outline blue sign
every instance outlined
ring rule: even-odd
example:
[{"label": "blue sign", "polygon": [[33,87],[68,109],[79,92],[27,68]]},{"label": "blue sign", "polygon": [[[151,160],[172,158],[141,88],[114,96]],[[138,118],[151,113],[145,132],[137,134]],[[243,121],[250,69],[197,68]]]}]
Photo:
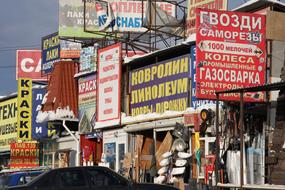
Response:
[{"label": "blue sign", "polygon": [[47,74],[51,73],[53,69],[53,64],[58,61],[60,60],[60,40],[58,34],[59,33],[55,33],[51,34],[42,38],[42,74],[46,75]]},{"label": "blue sign", "polygon": [[47,91],[46,89],[42,88],[35,88],[37,89],[32,89],[32,138],[36,140],[42,139],[44,138],[48,138],[56,134],[57,132],[56,126],[50,123],[49,125],[48,122],[38,123],[36,120],[38,113],[41,109],[41,105],[43,98]]},{"label": "blue sign", "polygon": [[197,99],[196,96],[196,47],[194,44],[192,47],[191,45],[190,52],[191,58],[190,62],[191,68],[191,83],[192,89],[191,96],[192,94],[191,101],[191,107],[195,108],[195,109],[200,106],[210,103],[215,103],[215,101],[209,100],[205,100]]}]

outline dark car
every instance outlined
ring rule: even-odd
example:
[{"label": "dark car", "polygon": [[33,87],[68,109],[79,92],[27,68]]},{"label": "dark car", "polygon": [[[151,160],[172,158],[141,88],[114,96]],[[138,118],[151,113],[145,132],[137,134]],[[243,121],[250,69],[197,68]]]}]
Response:
[{"label": "dark car", "polygon": [[105,167],[91,166],[93,167],[75,167],[54,169],[42,174],[30,182],[24,185],[13,187],[7,189],[14,190],[97,190],[95,189],[102,190],[177,190],[177,188],[170,186],[154,184],[138,183],[134,183],[130,181],[118,174],[112,170]]},{"label": "dark car", "polygon": [[4,189],[6,187],[10,187],[25,184],[29,182],[34,178],[43,173],[43,171],[20,171],[22,172],[7,173],[0,176],[0,190]]}]

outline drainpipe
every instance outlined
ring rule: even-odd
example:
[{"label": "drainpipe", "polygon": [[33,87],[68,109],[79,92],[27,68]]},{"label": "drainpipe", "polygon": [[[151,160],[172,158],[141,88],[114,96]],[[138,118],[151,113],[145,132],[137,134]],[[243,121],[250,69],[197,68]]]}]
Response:
[{"label": "drainpipe", "polygon": [[67,132],[68,130],[68,132],[75,141],[76,143],[76,166],[80,166],[80,139],[76,138],[76,137],[69,129],[66,125],[65,121],[67,120],[63,119],[62,122],[63,120],[63,127],[64,127]]}]

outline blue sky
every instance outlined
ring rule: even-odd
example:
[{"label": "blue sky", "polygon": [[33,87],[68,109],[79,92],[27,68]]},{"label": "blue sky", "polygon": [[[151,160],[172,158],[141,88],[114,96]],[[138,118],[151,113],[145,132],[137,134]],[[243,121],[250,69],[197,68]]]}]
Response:
[{"label": "blue sky", "polygon": [[[0,95],[7,95],[17,91],[17,81],[15,80],[16,74],[16,49],[40,49],[41,41],[41,37],[56,32],[58,27],[58,0],[2,0],[0,8],[0,82]],[[245,2],[244,0],[228,0],[230,9],[238,6]],[[283,3],[285,0],[282,0]]]}]

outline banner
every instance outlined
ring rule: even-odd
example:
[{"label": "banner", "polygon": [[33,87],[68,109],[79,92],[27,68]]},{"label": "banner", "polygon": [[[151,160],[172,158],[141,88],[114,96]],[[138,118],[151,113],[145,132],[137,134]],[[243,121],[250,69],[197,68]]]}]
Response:
[{"label": "banner", "polygon": [[186,33],[189,37],[192,34],[196,33],[196,27],[195,29],[196,23],[196,8],[202,8],[214,10],[227,10],[227,0],[188,0],[188,5],[187,3],[188,10],[186,22]]},{"label": "banner", "polygon": [[189,101],[189,83],[190,73],[189,58],[189,54],[181,56],[162,62],[155,64],[150,65],[131,71],[129,76],[130,80],[129,86],[131,97],[130,103],[130,107],[131,115],[133,116],[155,112],[158,113],[162,113],[169,110],[174,111],[183,111],[187,108]]},{"label": "banner", "polygon": [[60,42],[59,38],[58,33],[54,33],[47,36],[43,37],[42,38],[42,74],[46,75],[47,74],[51,73],[53,69],[53,64],[58,61],[60,60]]},{"label": "banner", "polygon": [[[261,15],[246,13],[223,11],[197,9],[197,29],[196,51],[197,55],[196,70],[197,79],[196,94],[197,98],[212,99],[216,99],[215,91],[229,90],[232,89],[241,88],[265,84],[266,62],[266,57],[265,20],[265,16]],[[264,95],[261,91],[260,93],[246,93],[244,96],[246,101],[260,101],[264,99]],[[231,94],[221,94],[221,100],[240,100],[239,93],[233,93]]]},{"label": "banner", "polygon": [[73,42],[66,40],[60,39],[60,58],[63,59],[75,59],[80,58],[81,43]]},{"label": "banner", "polygon": [[[105,36],[99,33],[94,34],[94,33],[85,32],[84,29],[84,1],[82,0],[59,0],[59,36],[61,37],[80,38],[101,38],[105,37]],[[96,0],[87,0],[85,4],[85,26],[90,30],[95,31],[99,31],[98,24],[98,20],[96,10]]]},{"label": "banner", "polygon": [[18,78],[30,78],[34,81],[46,81],[49,79],[46,77],[42,77],[41,74],[41,54],[42,56],[41,50],[17,50],[16,60],[17,64],[16,71],[16,80],[18,80]]},{"label": "banner", "polygon": [[17,139],[20,140],[26,141],[27,140],[31,140],[32,134],[32,80],[28,78],[19,78],[18,81],[18,118],[17,135]]},{"label": "banner", "polygon": [[191,94],[191,107],[196,108],[206,104],[211,103],[213,104],[217,102],[211,100],[207,100],[197,99],[196,96],[196,46],[194,45],[195,46],[191,46],[190,51],[191,59],[190,63],[191,67],[191,91],[192,89]]},{"label": "banner", "polygon": [[10,148],[11,152],[10,157],[10,168],[28,168],[39,167],[39,150],[38,143],[30,142],[25,142],[23,143],[11,143]]},{"label": "banner", "polygon": [[120,122],[120,113],[121,103],[120,105],[121,97],[121,68],[122,52],[121,43],[115,44],[102,49],[99,49],[98,54],[98,66],[97,95],[97,118],[96,127],[104,127],[118,125]]},{"label": "banner", "polygon": [[[95,74],[89,76],[81,78],[78,80],[79,90],[79,101],[78,99],[79,105],[79,120],[81,121],[83,116],[85,115],[86,116],[86,120],[85,124],[88,125],[90,125],[90,127],[95,127],[96,117],[96,76]],[[83,133],[83,131],[79,129],[79,131]],[[82,126],[85,127],[87,126]]]},{"label": "banner", "polygon": [[95,47],[91,46],[90,47],[86,47],[81,49],[80,54],[80,61],[79,59],[80,64],[79,71],[82,72],[89,72],[96,71],[97,67],[97,49]]},{"label": "banner", "polygon": [[0,102],[0,151],[5,151],[9,150],[10,146],[10,143],[18,141],[17,140],[17,98],[13,98],[11,99],[5,100]]},{"label": "banner", "polygon": [[[97,1],[96,5],[96,9],[98,20],[99,31],[106,31],[111,32],[115,31],[124,32],[146,32],[147,28],[143,27],[143,20],[148,12],[148,6],[147,1],[143,1],[115,0],[111,0],[107,2],[101,2]],[[176,17],[175,5],[167,2],[156,2],[157,9],[159,8],[166,13],[172,17]],[[87,25],[87,30],[89,30],[88,27]]]}]

